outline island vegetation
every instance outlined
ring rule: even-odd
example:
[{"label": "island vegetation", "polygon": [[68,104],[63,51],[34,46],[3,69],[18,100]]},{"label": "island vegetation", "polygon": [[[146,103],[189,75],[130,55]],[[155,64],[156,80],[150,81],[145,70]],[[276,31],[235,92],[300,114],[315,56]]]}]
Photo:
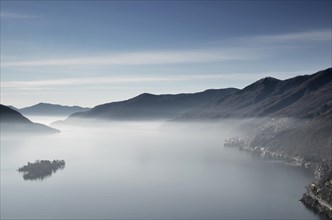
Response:
[{"label": "island vegetation", "polygon": [[55,160],[51,161],[47,160],[37,160],[33,163],[28,162],[26,166],[25,164],[24,166],[19,168],[17,172],[22,172],[24,180],[34,180],[38,179],[43,180],[45,177],[50,176],[54,173],[59,169],[64,169],[65,165],[65,161],[63,160]]}]

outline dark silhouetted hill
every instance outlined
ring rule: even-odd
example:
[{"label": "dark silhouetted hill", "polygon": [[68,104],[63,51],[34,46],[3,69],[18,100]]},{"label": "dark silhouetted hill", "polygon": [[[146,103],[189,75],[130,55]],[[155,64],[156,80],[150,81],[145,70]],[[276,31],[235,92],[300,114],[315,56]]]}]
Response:
[{"label": "dark silhouetted hill", "polygon": [[223,118],[267,117],[285,117],[308,118],[314,117],[328,111],[332,106],[332,69],[330,68],[310,75],[299,76],[285,80],[280,80],[269,77],[262,79],[238,91],[233,94],[223,98],[216,98],[207,104],[184,114],[176,119],[183,120],[210,119]]},{"label": "dark silhouetted hill", "polygon": [[19,109],[13,106],[9,105],[6,106],[16,111],[19,111]]},{"label": "dark silhouetted hill", "polygon": [[[332,161],[332,69],[330,68],[310,75],[299,76],[285,80],[280,80],[272,78],[265,78],[258,81],[235,93],[222,99],[216,99],[204,106],[180,116],[179,119],[183,120],[235,118],[250,118],[255,119],[245,125],[247,132],[239,138],[230,138],[235,144],[241,140],[241,148],[267,155],[277,156],[287,160],[301,164],[319,164],[322,160]],[[225,146],[231,145],[227,139]]]},{"label": "dark silhouetted hill", "polygon": [[68,116],[74,113],[79,112],[83,112],[91,109],[89,108],[85,108],[77,106],[65,106],[56,104],[44,103],[40,103],[35,105],[19,109],[17,110],[24,115],[31,115],[50,116]]},{"label": "dark silhouetted hill", "polygon": [[188,94],[164,95],[157,95],[146,93],[124,101],[109,103],[97,106],[88,111],[80,113],[76,113],[70,116],[69,119],[78,119],[82,118],[89,119],[102,119],[125,120],[140,120],[163,119],[169,119],[187,111],[196,108],[205,104],[214,98],[222,98],[239,90],[231,87],[226,89],[212,90],[207,90],[203,92]]},{"label": "dark silhouetted hill", "polygon": [[57,130],[41,124],[35,123],[34,123],[28,119],[18,112],[6,106],[2,105],[0,105],[0,115],[1,129],[1,133],[12,133],[10,132],[16,133],[20,132],[27,133],[53,133],[60,132]]}]

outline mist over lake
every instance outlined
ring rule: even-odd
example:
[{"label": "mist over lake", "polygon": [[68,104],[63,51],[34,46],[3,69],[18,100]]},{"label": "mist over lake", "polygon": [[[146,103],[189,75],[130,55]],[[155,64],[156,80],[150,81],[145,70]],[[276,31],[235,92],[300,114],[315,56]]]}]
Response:
[{"label": "mist over lake", "polygon": [[[284,162],[256,157],[249,153],[233,148],[223,148],[224,139],[232,136],[233,128],[242,121],[226,120],[216,123],[173,123],[151,122],[110,122],[106,125],[91,126],[59,126],[61,133],[42,136],[17,137],[1,135],[1,218],[7,219],[12,218],[59,218],[94,219],[105,218],[109,219],[132,218],[146,219],[150,218],[185,219],[267,219],[272,217],[276,219],[320,219],[314,213],[308,210],[298,201],[303,193],[305,187],[313,178],[312,172],[303,168],[286,165]],[[61,159],[67,163],[65,168],[42,180],[24,180],[16,170],[29,161]]]},{"label": "mist over lake", "polygon": [[332,69],[331,65],[332,13],[332,1],[296,1],[164,0],[110,0],[56,1],[0,0],[0,48],[0,219],[49,219],[68,219],[213,220],[280,220],[332,220]]}]

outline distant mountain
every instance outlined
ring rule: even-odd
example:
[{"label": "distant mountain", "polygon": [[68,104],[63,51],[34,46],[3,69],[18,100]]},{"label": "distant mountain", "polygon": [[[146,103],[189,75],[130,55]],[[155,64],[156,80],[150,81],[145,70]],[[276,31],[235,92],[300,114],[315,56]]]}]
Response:
[{"label": "distant mountain", "polygon": [[[227,97],[213,100],[209,103],[199,108],[184,114],[177,118],[179,120],[195,120],[202,119],[207,120],[229,118],[251,118],[251,120],[241,125],[240,132],[234,132],[234,136],[225,140],[224,146],[229,147],[235,147],[256,153],[261,156],[267,156],[285,160],[293,164],[307,166],[316,167],[327,166],[330,171],[332,168],[332,67],[310,75],[299,76],[285,80],[280,80],[270,77],[262,79]],[[327,187],[330,179],[323,182]],[[307,201],[309,195],[305,195],[303,200]],[[332,194],[331,187],[328,195]],[[322,191],[327,189],[321,187]],[[330,200],[323,200],[326,202],[332,201]],[[316,169],[316,173],[321,170]]]},{"label": "distant mountain", "polygon": [[19,111],[19,109],[13,106],[9,105],[6,106],[16,111]]},{"label": "distant mountain", "polygon": [[89,108],[85,108],[77,106],[65,106],[56,104],[44,103],[40,103],[35,105],[19,109],[17,110],[24,115],[35,115],[46,116],[44,115],[53,116],[68,116],[71,114],[78,112],[83,112],[91,109]]},{"label": "distant mountain", "polygon": [[210,119],[223,118],[235,118],[277,116],[281,117],[285,116],[290,117],[310,118],[325,112],[332,108],[332,69],[331,68],[309,75],[299,76],[285,80],[280,80],[269,77],[262,79],[228,96],[220,98],[216,98],[207,104],[184,114],[176,119],[183,120]]},{"label": "distant mountain", "polygon": [[226,89],[212,89],[197,93],[188,94],[164,95],[157,95],[146,93],[124,101],[109,103],[97,106],[88,111],[79,113],[72,114],[69,118],[69,120],[74,119],[86,118],[91,119],[102,119],[125,120],[139,120],[162,119],[169,119],[177,115],[198,107],[207,103],[214,98],[222,98],[239,90],[231,87]]},{"label": "distant mountain", "polygon": [[200,107],[185,113],[172,120],[176,121],[209,120],[223,119],[227,118],[250,119],[239,128],[240,132],[234,132],[234,136],[240,135],[242,137],[231,137],[225,141],[225,146],[235,146],[247,150],[257,152],[263,155],[268,155],[277,156],[283,159],[297,163],[306,164],[317,164],[323,160],[332,160],[332,67],[310,75],[299,76],[284,80],[280,80],[269,77],[259,80],[241,90],[222,98],[215,98],[210,102]]},{"label": "distant mountain", "polygon": [[59,132],[59,131],[50,127],[41,124],[35,123],[34,123],[28,119],[18,112],[14,110],[9,107],[2,105],[0,105],[0,117],[1,133],[6,133],[11,132],[16,133],[20,132],[21,133],[54,133]]}]

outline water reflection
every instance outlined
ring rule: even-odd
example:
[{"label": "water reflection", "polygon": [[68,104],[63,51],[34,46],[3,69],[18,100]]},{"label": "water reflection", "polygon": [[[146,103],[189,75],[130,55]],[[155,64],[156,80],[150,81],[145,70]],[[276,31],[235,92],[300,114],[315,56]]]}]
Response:
[{"label": "water reflection", "polygon": [[46,177],[49,177],[59,169],[64,169],[65,167],[65,161],[63,160],[55,160],[51,161],[47,160],[38,160],[33,163],[28,162],[27,164],[22,167],[18,169],[18,172],[22,172],[24,180],[38,180],[36,179],[42,180]]}]

